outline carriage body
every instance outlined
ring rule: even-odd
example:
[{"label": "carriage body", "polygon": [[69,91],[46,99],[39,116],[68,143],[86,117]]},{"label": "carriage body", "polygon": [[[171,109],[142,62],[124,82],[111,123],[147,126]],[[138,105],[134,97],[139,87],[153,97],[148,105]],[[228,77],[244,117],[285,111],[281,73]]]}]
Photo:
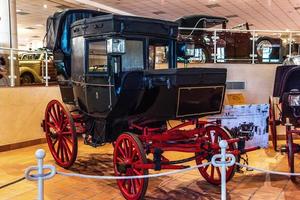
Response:
[{"label": "carriage body", "polygon": [[[300,66],[296,65],[281,65],[283,66],[278,66],[276,70],[274,88],[272,97],[270,97],[270,105],[269,120],[270,128],[274,150],[277,151],[287,152],[289,161],[290,172],[294,174],[294,154],[300,151],[299,144],[295,144],[293,141],[293,137],[296,135],[300,135],[299,126],[300,128],[300,70]],[[277,126],[284,125],[286,129],[285,137],[286,139],[286,144],[282,145],[280,149],[277,148]],[[291,177],[293,181],[296,178]]]},{"label": "carriage body", "polygon": [[[104,13],[96,13],[82,10],[73,15],[72,11],[66,11],[59,16],[64,21],[51,24],[60,24],[64,31],[53,28],[54,36],[48,36],[48,46],[53,50],[55,62],[63,77],[59,82],[63,102],[73,109],[69,112],[59,101],[54,100],[49,103],[46,109],[43,125],[49,147],[54,158],[59,165],[66,168],[70,167],[76,159],[77,153],[77,135],[83,135],[84,143],[96,147],[111,141],[114,146],[114,171],[117,176],[146,175],[149,169],[159,170],[166,169],[182,169],[187,167],[183,163],[193,160],[198,164],[209,162],[212,156],[220,152],[219,140],[227,140],[229,144],[229,151],[237,156],[248,151],[244,146],[237,148],[236,144],[245,142],[246,138],[232,138],[229,132],[223,128],[216,122],[199,121],[200,117],[221,113],[226,85],[226,69],[208,68],[192,68],[176,69],[178,27],[176,23],[167,21],[137,17],[116,15]],[[148,177],[139,181],[135,179],[118,180],[118,185],[125,199],[142,199],[145,194],[148,182]],[[211,167],[199,168],[201,175],[209,182],[216,185],[221,184],[220,168]],[[172,161],[166,158],[163,153],[168,151],[195,153],[193,157]],[[232,178],[235,170],[234,166],[227,168],[227,180]],[[167,126],[166,122],[171,119],[181,121],[177,126]],[[186,48],[190,53],[194,50]],[[254,151],[258,147],[249,149]]]},{"label": "carriage body", "polygon": [[[143,18],[107,14],[101,16],[80,20],[72,24],[71,31],[70,45],[71,49],[70,60],[70,75],[69,79],[61,82],[61,93],[64,103],[75,105],[81,113],[85,113],[92,118],[103,122],[98,124],[105,134],[106,142],[114,141],[120,132],[128,129],[128,122],[148,122],[160,124],[171,119],[178,119],[195,118],[211,114],[217,114],[221,112],[225,91],[226,69],[197,68],[191,69],[176,69],[176,40],[178,32],[177,24],[172,22]],[[125,42],[125,53],[117,55],[107,53],[107,41],[116,38]],[[166,53],[163,63],[156,61],[159,53]],[[159,48],[166,52],[158,52]],[[164,69],[160,69],[162,64]]]}]

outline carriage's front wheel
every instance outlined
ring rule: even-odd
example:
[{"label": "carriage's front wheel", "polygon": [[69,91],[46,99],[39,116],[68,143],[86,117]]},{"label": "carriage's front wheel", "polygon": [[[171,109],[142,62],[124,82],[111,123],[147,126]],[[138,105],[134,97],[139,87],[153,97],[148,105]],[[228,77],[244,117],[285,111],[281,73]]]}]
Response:
[{"label": "carriage's front wheel", "polygon": [[46,139],[51,153],[58,165],[62,167],[67,168],[71,166],[75,162],[77,155],[77,147],[78,149],[77,137],[73,120],[70,114],[59,101],[53,100],[48,103],[45,113],[45,125]]},{"label": "carriage's front wheel", "polygon": [[[198,168],[198,169],[200,173],[206,181],[214,185],[220,185],[221,183],[221,168],[219,167],[215,167],[211,164],[204,167],[202,167]],[[213,145],[218,145],[219,141],[223,140],[227,140],[231,138],[229,134],[223,129],[221,127],[212,125],[213,126],[207,126],[206,129],[205,137],[207,137],[209,143]],[[196,164],[198,165],[206,163],[206,162],[210,162],[213,155],[218,154],[220,153],[220,149],[212,149],[210,152],[210,150],[201,155],[196,156]],[[231,166],[226,168],[226,181],[228,181],[234,176],[235,170],[235,165]],[[229,146],[227,150],[231,151],[235,150],[235,148],[234,144],[229,144]]]},{"label": "carriage's front wheel", "polygon": [[[148,169],[137,168],[133,165],[138,164],[145,164],[147,161],[145,153],[142,145],[138,137],[130,133],[122,133],[117,139],[115,143],[114,153],[113,157],[115,176],[133,176],[148,175]],[[136,200],[143,199],[147,189],[148,183],[148,177],[143,179],[127,179],[117,180],[118,186],[123,196],[128,200]]]}]

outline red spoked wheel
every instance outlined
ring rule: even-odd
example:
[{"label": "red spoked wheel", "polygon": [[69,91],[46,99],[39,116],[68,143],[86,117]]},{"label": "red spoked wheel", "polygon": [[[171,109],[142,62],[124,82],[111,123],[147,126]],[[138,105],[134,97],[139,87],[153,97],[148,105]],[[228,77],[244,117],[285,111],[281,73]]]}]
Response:
[{"label": "red spoked wheel", "polygon": [[[288,158],[288,162],[290,170],[290,173],[294,173],[295,169],[294,171],[294,152],[295,154],[294,149],[295,149],[294,146],[293,140],[292,133],[286,133],[287,135],[287,142]],[[296,180],[295,176],[290,176],[290,178],[293,182],[294,181]]]},{"label": "red spoked wheel", "polygon": [[[148,175],[148,169],[143,169],[135,168],[133,164],[143,164],[147,163],[146,155],[145,155],[143,147],[138,137],[130,133],[122,133],[117,139],[115,143],[114,153],[113,157],[115,176],[133,176]],[[136,200],[143,199],[147,189],[148,183],[148,178],[143,179],[131,179],[117,180],[118,186],[123,196],[128,200]]]},{"label": "red spoked wheel", "polygon": [[58,165],[65,168],[69,168],[75,161],[77,156],[77,137],[75,129],[73,120],[70,114],[59,101],[53,100],[48,103],[45,113],[45,125],[46,139],[51,153]]},{"label": "red spoked wheel", "polygon": [[[230,134],[222,128],[218,126],[211,125],[206,127],[206,131],[205,136],[211,144],[217,144],[222,140],[226,140],[231,138]],[[211,163],[210,165],[203,167],[202,167],[198,169],[200,173],[206,181],[214,185],[220,185],[221,183],[221,168],[219,167],[214,167]],[[218,154],[220,153],[220,149],[212,149],[205,152],[201,155],[196,157],[196,164],[199,165],[208,162],[210,162],[213,155]],[[234,176],[235,170],[235,165],[226,168],[226,181],[228,181]],[[233,144],[229,144],[228,151],[232,151],[236,149],[235,145]]]},{"label": "red spoked wheel", "polygon": [[272,142],[274,151],[277,151],[277,136],[276,121],[276,117],[274,101],[272,97],[270,97],[269,100],[269,120],[270,130],[272,137]]}]

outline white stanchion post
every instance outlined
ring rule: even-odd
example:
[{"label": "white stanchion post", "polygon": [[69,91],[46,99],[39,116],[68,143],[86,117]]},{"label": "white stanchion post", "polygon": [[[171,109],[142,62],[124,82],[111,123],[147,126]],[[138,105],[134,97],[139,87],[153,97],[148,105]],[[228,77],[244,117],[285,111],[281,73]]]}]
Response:
[{"label": "white stanchion post", "polygon": [[47,88],[49,85],[49,79],[50,79],[48,75],[48,53],[46,49],[45,54],[45,82],[47,84],[45,84]]},{"label": "white stanchion post", "polygon": [[15,75],[14,60],[13,49],[10,49],[10,58],[9,56],[10,62],[10,71],[9,69],[10,73],[9,77],[10,81],[10,86],[13,87],[15,86],[15,80],[16,76]]},{"label": "white stanchion post", "polygon": [[226,163],[227,165],[226,160],[226,149],[228,145],[227,141],[223,140],[222,139],[219,143],[219,145],[221,149],[221,165],[222,163],[221,170],[221,200],[226,200]]},{"label": "white stanchion post", "polygon": [[[219,146],[221,149],[221,154],[217,154],[212,157],[211,162],[214,167],[221,167],[221,200],[226,200],[226,167],[233,166],[235,163],[236,159],[234,155],[232,154],[226,154],[226,149],[228,145],[228,143],[226,140],[222,140],[219,142]],[[228,158],[230,160],[225,160]]]},{"label": "white stanchion post", "polygon": [[38,149],[35,154],[35,155],[37,159],[38,175],[38,198],[36,199],[41,200],[45,199],[44,198],[44,187],[43,168],[44,170],[43,163],[44,162],[43,160],[45,157],[45,151],[42,149]]}]

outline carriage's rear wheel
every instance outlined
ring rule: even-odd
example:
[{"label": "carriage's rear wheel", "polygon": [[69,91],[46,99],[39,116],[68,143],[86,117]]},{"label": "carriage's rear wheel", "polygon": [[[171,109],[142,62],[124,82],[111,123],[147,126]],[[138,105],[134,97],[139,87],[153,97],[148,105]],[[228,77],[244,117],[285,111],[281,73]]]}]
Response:
[{"label": "carriage's rear wheel", "polygon": [[[287,133],[287,141],[288,157],[288,162],[290,170],[290,173],[294,173],[295,169],[294,171],[294,145],[292,135],[291,133]],[[290,178],[292,181],[296,181],[295,176],[290,176]]]},{"label": "carriage's rear wheel", "polygon": [[51,153],[58,165],[62,167],[67,168],[71,166],[75,162],[77,155],[77,137],[75,129],[73,120],[70,114],[59,101],[53,100],[48,103],[45,113],[45,125],[46,139]]},{"label": "carriage's rear wheel", "polygon": [[272,136],[272,140],[273,148],[276,152],[277,150],[277,137],[276,120],[275,107],[273,98],[271,96],[269,99],[269,119],[270,131]]},{"label": "carriage's rear wheel", "polygon": [[[221,168],[219,167],[215,167],[211,164],[209,165],[198,169],[200,173],[206,181],[214,185],[220,185],[221,183]],[[212,144],[217,144],[222,140],[226,140],[230,139],[230,135],[223,129],[218,126],[210,126],[206,127],[206,132],[205,137],[207,137],[209,142]],[[199,165],[208,162],[210,162],[213,155],[218,154],[220,153],[220,149],[215,150],[213,148],[211,152],[206,152],[202,155],[196,157],[196,164]],[[234,176],[235,170],[235,165],[226,168],[226,181],[228,181]],[[235,150],[235,148],[234,144],[229,144],[229,146],[227,150],[231,151]]]},{"label": "carriage's rear wheel", "polygon": [[[117,139],[115,143],[114,153],[113,157],[115,176],[131,176],[148,175],[148,169],[143,169],[135,168],[133,164],[141,164],[147,162],[146,156],[142,145],[139,139],[134,135],[130,133],[122,133]],[[123,195],[127,200],[136,200],[143,199],[147,189],[148,183],[148,178],[143,179],[129,179],[117,180],[118,187]]]}]

